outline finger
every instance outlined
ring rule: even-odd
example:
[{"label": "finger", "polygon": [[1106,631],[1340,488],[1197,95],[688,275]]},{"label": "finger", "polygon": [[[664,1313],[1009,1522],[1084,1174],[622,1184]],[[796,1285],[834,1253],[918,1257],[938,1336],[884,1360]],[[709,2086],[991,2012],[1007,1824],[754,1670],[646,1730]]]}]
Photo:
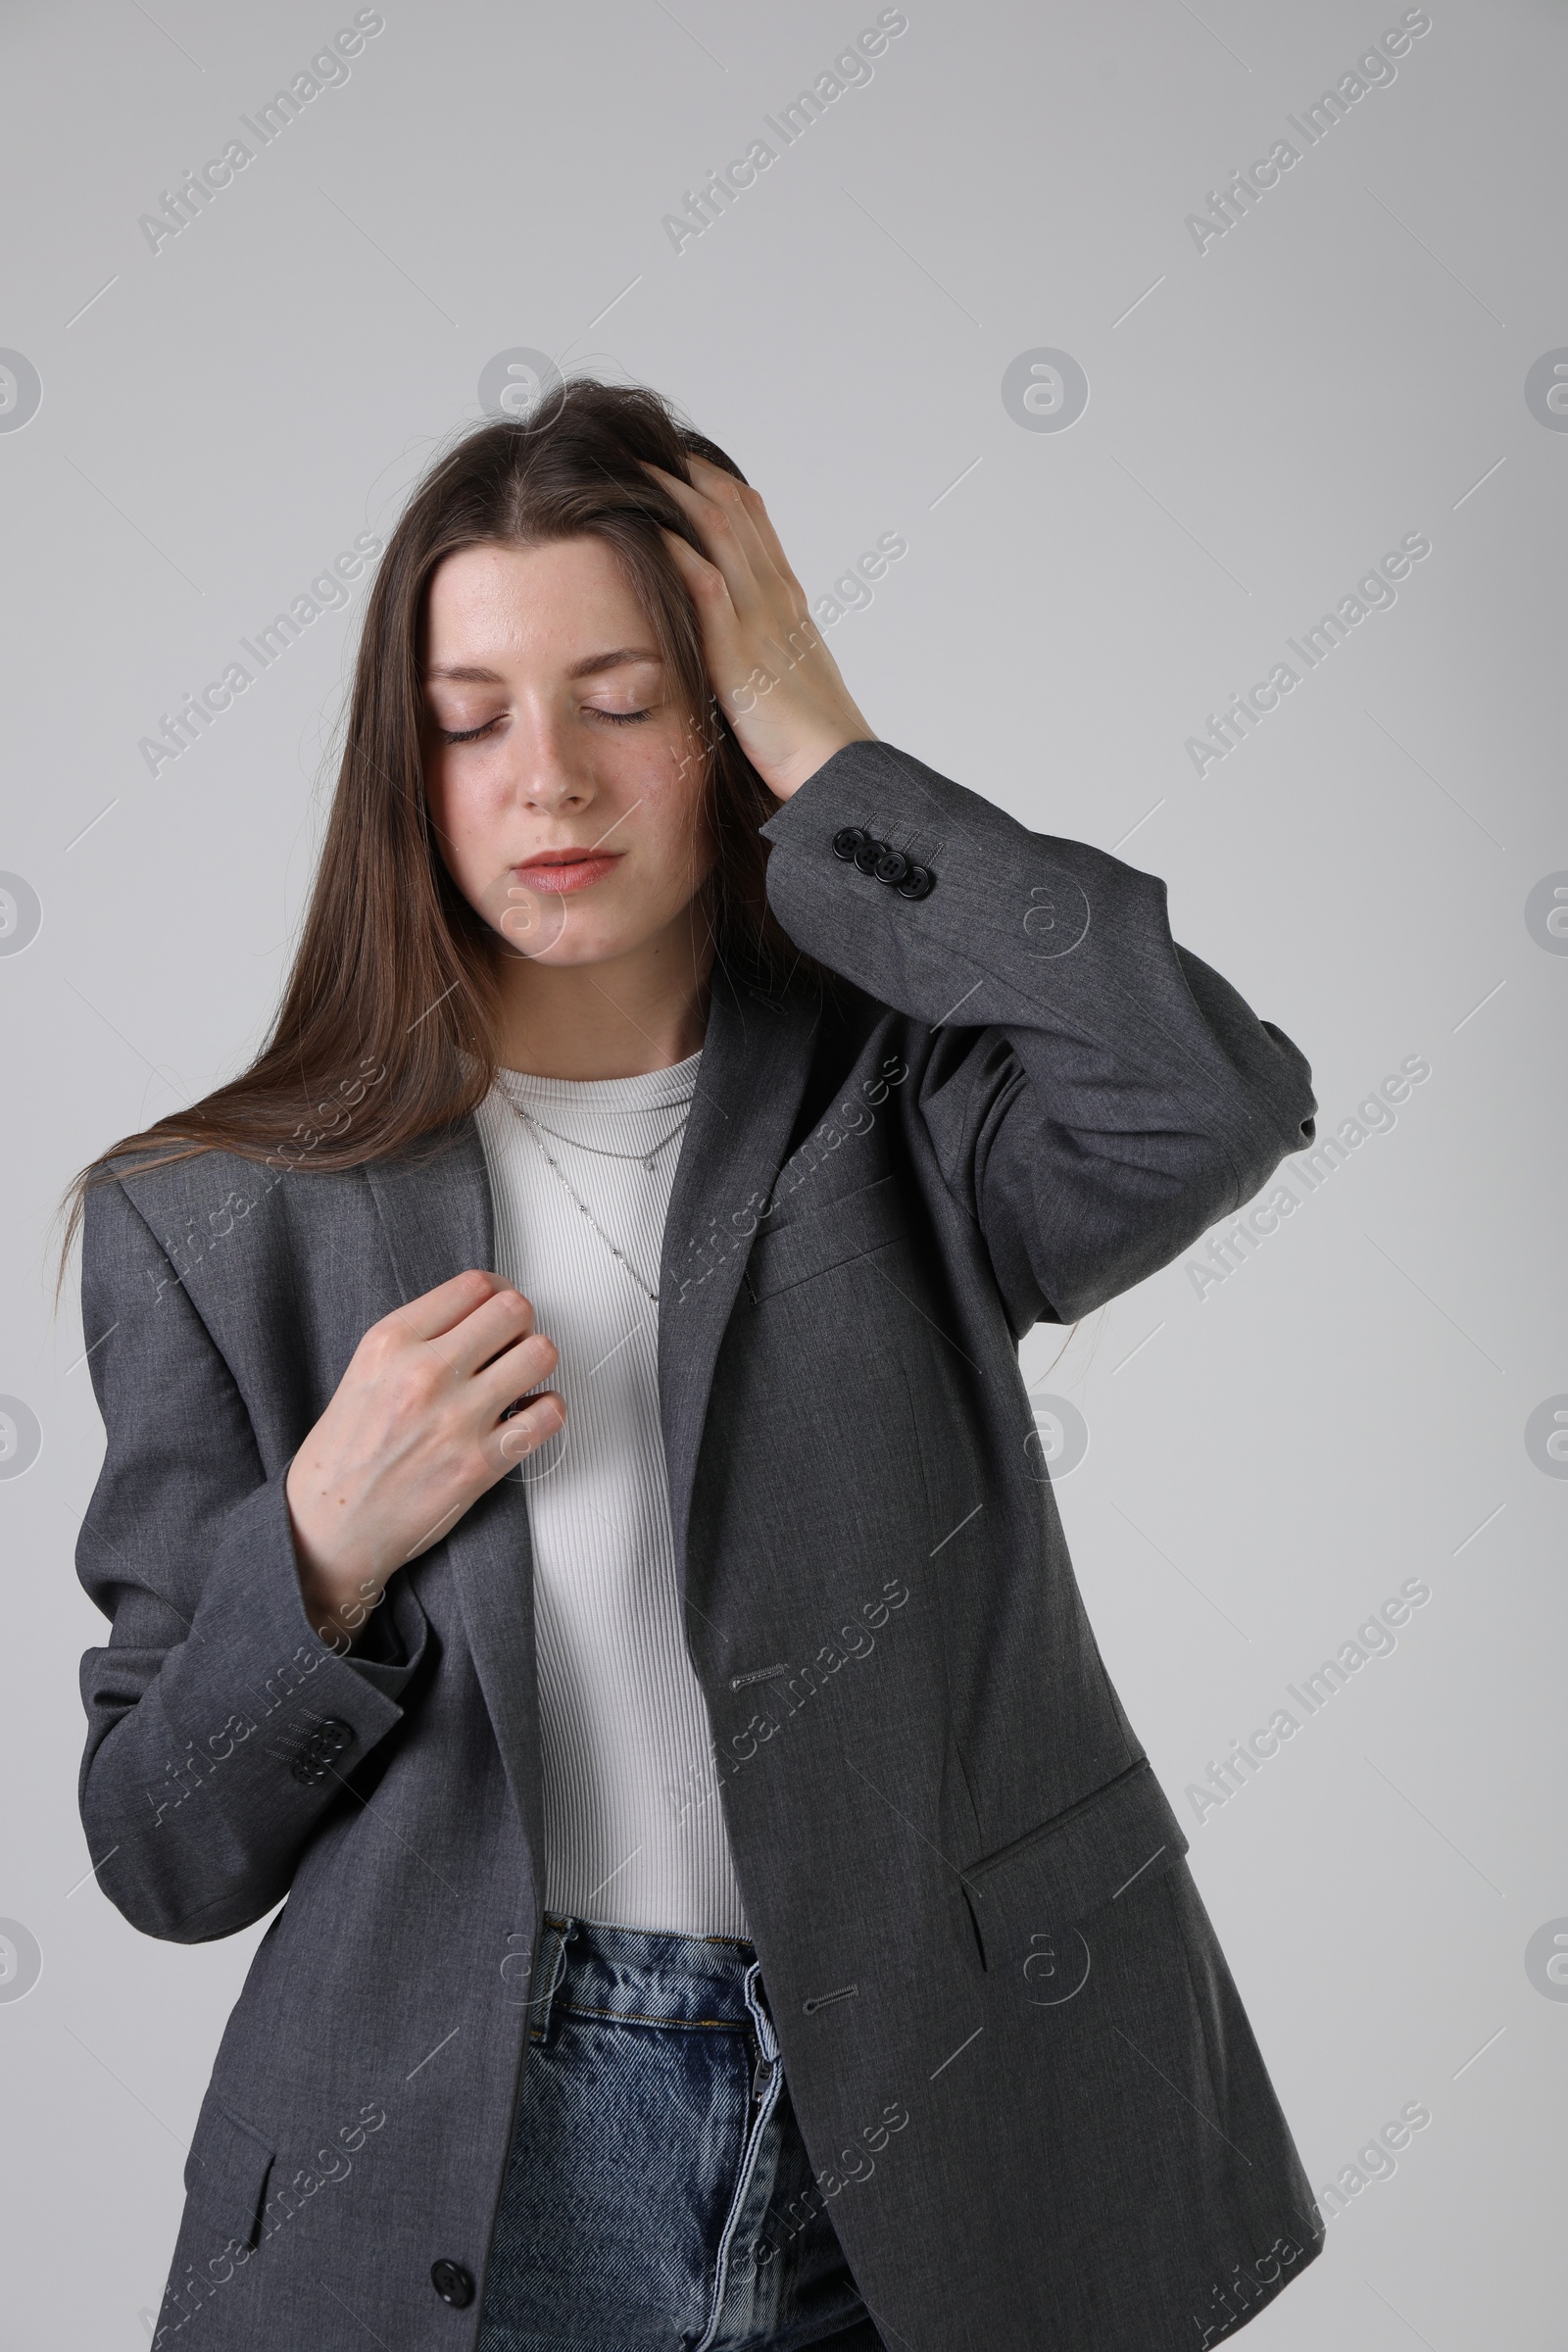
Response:
[{"label": "finger", "polygon": [[508,1377],[514,1382],[509,1394],[514,1397],[538,1382],[558,1359],[553,1340],[537,1331],[531,1303],[514,1292],[509,1301],[499,1298],[494,1305],[504,1310],[491,1317],[489,1309],[470,1320],[475,1327],[470,1342],[466,1328],[455,1338],[465,1352],[457,1368],[461,1376],[470,1378],[484,1393],[498,1379],[504,1384]]},{"label": "finger", "polygon": [[721,601],[734,611],[729,595],[728,583],[720,567],[693,547],[680,533],[662,525],[659,530],[689,590],[704,600]]},{"label": "finger", "polygon": [[559,1363],[559,1350],[548,1335],[533,1333],[518,1342],[476,1372],[469,1387],[472,1406],[482,1419],[495,1420],[507,1405],[514,1402],[547,1379]]},{"label": "finger", "polygon": [[392,1318],[408,1337],[427,1343],[452,1330],[503,1288],[511,1288],[498,1273],[471,1267],[393,1310]]},{"label": "finger", "polygon": [[[727,521],[733,540],[745,553],[757,593],[752,604],[744,606],[749,617],[765,616],[770,632],[785,637],[800,623],[810,619],[807,593],[789,563],[760,492],[703,459],[694,457],[689,463],[701,475],[696,487],[697,497]],[[675,493],[688,487],[674,477],[662,475]],[[695,522],[701,527],[701,513],[688,506]]]},{"label": "finger", "polygon": [[511,1283],[503,1283],[461,1321],[425,1343],[457,1379],[467,1379],[501,1353],[528,1338],[536,1328],[532,1304]]},{"label": "finger", "polygon": [[[662,535],[691,597],[700,629],[703,661],[716,710],[726,713],[734,702],[742,710],[754,707],[758,692],[766,692],[774,679],[774,669],[765,660],[761,662],[735,608],[722,573],[674,533],[664,529]],[[694,757],[707,757],[717,741],[712,714],[697,714],[689,739],[691,746],[683,761],[682,772]]]},{"label": "finger", "polygon": [[556,1392],[547,1392],[506,1422],[493,1435],[491,1442],[495,1452],[502,1461],[512,1464],[525,1458],[565,1425],[565,1402]]},{"label": "finger", "polygon": [[695,488],[727,516],[741,545],[745,546],[760,576],[773,573],[780,581],[793,582],[793,576],[760,493],[705,459],[694,456],[689,461],[696,476]]},{"label": "finger", "polygon": [[737,612],[751,613],[763,605],[765,594],[764,572],[771,571],[760,543],[739,506],[680,481],[647,460],[641,463],[662,479],[698,533],[704,555],[721,574]]},{"label": "finger", "polygon": [[808,609],[805,590],[789,562],[760,492],[743,485],[742,493],[750,520],[768,559],[781,578],[793,592],[802,613]]},{"label": "finger", "polygon": [[725,668],[742,669],[741,624],[724,572],[694,550],[679,534],[661,526],[662,536],[689,593],[703,627],[705,654],[715,690],[719,682],[713,672]]}]

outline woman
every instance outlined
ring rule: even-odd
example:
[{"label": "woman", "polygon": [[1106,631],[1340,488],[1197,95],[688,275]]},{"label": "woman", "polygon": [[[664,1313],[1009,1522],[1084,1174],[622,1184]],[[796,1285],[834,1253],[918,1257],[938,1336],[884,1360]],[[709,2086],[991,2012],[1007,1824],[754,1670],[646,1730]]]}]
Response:
[{"label": "woman", "polygon": [[224,2036],[197,2128],[158,2345],[784,2350],[801,2344],[1138,2352],[1217,2341],[1313,2258],[1317,2213],[1161,1793],[1106,1677],[1077,1594],[1016,1356],[1036,1321],[1069,1323],[1168,1261],[1313,1136],[1303,1057],[1168,932],[1160,883],[1089,847],[1038,833],[872,734],[816,631],[760,496],[654,394],[583,381],[463,439],[414,495],[371,590],[332,819],[294,969],[270,1043],[246,1075],[105,1155],[84,1187],[83,1323],[109,1446],[76,1558],[113,1637],[86,1656],[82,1812],[100,1885],[145,1933],[196,1942],[273,1917]]}]

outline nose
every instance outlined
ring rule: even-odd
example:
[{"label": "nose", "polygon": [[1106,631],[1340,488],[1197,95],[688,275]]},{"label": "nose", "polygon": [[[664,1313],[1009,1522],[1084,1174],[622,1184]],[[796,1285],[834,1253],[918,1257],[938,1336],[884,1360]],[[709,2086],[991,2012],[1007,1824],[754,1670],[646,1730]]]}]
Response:
[{"label": "nose", "polygon": [[588,806],[594,797],[593,782],[579,748],[568,746],[563,731],[551,718],[542,716],[533,727],[517,730],[520,758],[514,788],[520,805],[548,814]]}]

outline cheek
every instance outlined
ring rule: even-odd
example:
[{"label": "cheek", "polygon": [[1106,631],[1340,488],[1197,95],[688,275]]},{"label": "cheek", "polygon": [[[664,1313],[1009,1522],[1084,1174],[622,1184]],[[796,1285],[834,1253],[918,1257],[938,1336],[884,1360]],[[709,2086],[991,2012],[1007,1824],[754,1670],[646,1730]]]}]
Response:
[{"label": "cheek", "polygon": [[450,865],[452,861],[452,847],[456,811],[449,774],[438,749],[424,752],[421,765],[425,802],[438,852]]},{"label": "cheek", "polygon": [[[424,760],[425,798],[436,857],[459,892],[492,928],[500,928],[516,946],[526,944],[503,919],[515,913],[508,895],[507,859],[523,853],[511,845],[517,836],[506,773],[479,761],[452,757],[438,744]],[[550,920],[559,919],[559,906],[549,904]]]},{"label": "cheek", "polygon": [[493,781],[486,783],[480,763],[469,761],[465,767],[445,755],[445,747],[437,746],[425,756],[423,765],[425,798],[440,853],[456,879],[463,881],[465,866],[496,829],[499,795]]},{"label": "cheek", "polygon": [[631,798],[641,800],[638,816],[649,865],[686,896],[710,868],[716,852],[707,820],[703,759],[690,748],[684,734],[672,734],[659,749],[658,757],[645,760],[635,780]]}]

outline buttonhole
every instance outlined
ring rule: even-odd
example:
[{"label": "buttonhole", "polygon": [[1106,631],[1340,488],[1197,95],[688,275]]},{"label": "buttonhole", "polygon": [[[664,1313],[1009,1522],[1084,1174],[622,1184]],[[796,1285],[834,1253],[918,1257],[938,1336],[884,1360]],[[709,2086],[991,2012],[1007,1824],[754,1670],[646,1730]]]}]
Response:
[{"label": "buttonhole", "polygon": [[808,1998],[803,2004],[804,2013],[808,2016],[833,2002],[857,1995],[858,1990],[858,1984],[853,1984],[821,1995]]}]

